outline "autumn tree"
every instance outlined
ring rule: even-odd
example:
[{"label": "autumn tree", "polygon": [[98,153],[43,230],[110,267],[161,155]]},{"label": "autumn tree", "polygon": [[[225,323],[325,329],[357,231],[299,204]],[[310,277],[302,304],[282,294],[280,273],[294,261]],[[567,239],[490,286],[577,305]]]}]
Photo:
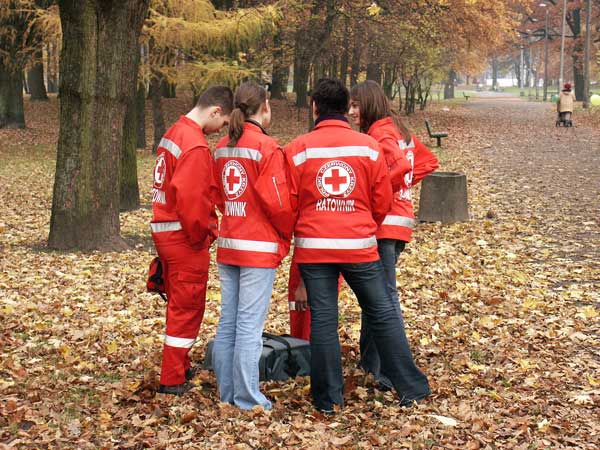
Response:
[{"label": "autumn tree", "polygon": [[119,172],[124,118],[127,104],[132,94],[135,60],[135,56],[139,49],[139,38],[150,0],[59,0],[62,40],[60,95],[61,99],[60,127],[49,241],[50,248],[113,249],[123,248],[124,244],[120,237],[119,212]]}]

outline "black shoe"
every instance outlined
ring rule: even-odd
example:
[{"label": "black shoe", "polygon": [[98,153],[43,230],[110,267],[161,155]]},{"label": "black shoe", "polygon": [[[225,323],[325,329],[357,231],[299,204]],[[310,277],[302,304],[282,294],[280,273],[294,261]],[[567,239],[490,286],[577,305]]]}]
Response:
[{"label": "black shoe", "polygon": [[194,385],[188,382],[176,385],[169,385],[169,386],[161,384],[159,388],[159,393],[180,396],[184,394],[188,391],[195,387]]},{"label": "black shoe", "polygon": [[381,374],[379,378],[375,380],[376,386],[379,391],[385,392],[390,391],[393,389],[393,385],[391,381],[385,375]]}]

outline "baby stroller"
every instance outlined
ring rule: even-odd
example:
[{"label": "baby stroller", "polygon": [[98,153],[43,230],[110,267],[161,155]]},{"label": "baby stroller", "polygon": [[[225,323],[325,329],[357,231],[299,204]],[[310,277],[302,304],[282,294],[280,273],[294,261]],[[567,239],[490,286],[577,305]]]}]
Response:
[{"label": "baby stroller", "polygon": [[571,118],[572,113],[570,112],[559,112],[558,115],[556,122],[556,127],[560,127],[561,125],[565,127],[572,127],[573,125]]}]

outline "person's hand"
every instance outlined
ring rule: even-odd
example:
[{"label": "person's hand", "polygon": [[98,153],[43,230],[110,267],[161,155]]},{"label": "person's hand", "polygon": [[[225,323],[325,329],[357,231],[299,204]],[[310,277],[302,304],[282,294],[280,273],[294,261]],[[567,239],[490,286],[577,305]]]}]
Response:
[{"label": "person's hand", "polygon": [[307,298],[307,292],[303,280],[301,280],[294,294],[295,310],[300,311],[305,311],[308,309]]}]

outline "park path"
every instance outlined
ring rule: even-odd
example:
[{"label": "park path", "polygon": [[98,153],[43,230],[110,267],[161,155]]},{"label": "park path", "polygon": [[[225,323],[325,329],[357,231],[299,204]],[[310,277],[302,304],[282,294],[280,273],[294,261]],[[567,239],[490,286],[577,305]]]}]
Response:
[{"label": "park path", "polygon": [[556,128],[553,105],[536,102],[529,102],[513,97],[500,96],[473,99],[465,103],[464,118],[466,129],[481,136],[487,141],[480,151],[489,172],[486,174],[490,192],[495,204],[491,207],[500,217],[517,217],[524,221],[534,220],[544,243],[540,247],[532,242],[533,246],[551,254],[544,260],[546,266],[558,265],[562,276],[558,272],[555,286],[578,282],[600,291],[600,131],[584,124],[575,116],[573,129]]}]

